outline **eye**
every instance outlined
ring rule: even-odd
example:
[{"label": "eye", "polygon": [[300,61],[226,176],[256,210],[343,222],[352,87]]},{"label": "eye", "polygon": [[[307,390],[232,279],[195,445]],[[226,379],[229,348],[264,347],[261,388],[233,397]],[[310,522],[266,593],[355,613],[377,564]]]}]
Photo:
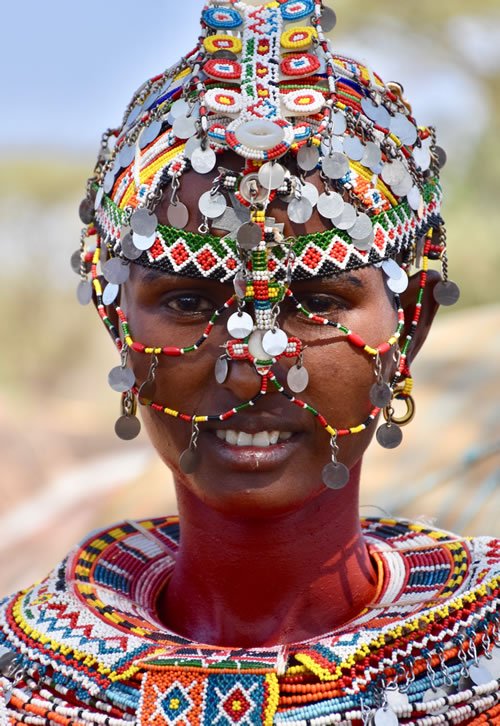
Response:
[{"label": "eye", "polygon": [[330,295],[322,294],[304,294],[298,298],[299,301],[308,312],[326,316],[329,314],[339,310],[345,310],[349,307],[346,301]]},{"label": "eye", "polygon": [[176,313],[186,315],[206,315],[211,313],[215,308],[214,304],[206,298],[198,294],[186,292],[184,293],[178,293],[174,296],[170,296],[166,301],[166,305],[168,308]]}]

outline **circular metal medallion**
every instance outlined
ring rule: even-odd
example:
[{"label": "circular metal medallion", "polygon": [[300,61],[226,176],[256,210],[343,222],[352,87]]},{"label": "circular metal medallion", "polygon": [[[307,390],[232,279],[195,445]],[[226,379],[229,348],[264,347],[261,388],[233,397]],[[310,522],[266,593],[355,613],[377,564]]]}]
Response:
[{"label": "circular metal medallion", "polygon": [[402,442],[403,438],[403,434],[400,428],[394,424],[383,424],[377,429],[376,437],[379,444],[386,449],[393,449],[398,447]]},{"label": "circular metal medallion", "polygon": [[377,710],[374,715],[373,720],[374,726],[399,726],[399,720],[394,711],[389,707],[385,707]]},{"label": "circular metal medallion", "polygon": [[258,246],[262,240],[263,233],[261,227],[257,224],[253,222],[247,222],[240,226],[237,232],[237,241],[240,247],[245,250],[251,250]]},{"label": "circular metal medallion", "polygon": [[216,155],[212,148],[208,148],[204,149],[200,148],[196,148],[191,155],[191,161],[192,167],[198,174],[206,174],[212,171],[216,165]]},{"label": "circular metal medallion", "polygon": [[400,710],[407,709],[410,704],[409,698],[407,694],[402,692],[397,689],[388,689],[385,694],[388,706],[394,710]]},{"label": "circular metal medallion", "polygon": [[115,174],[113,170],[109,170],[105,175],[103,181],[103,188],[105,193],[108,194],[112,189],[114,185],[115,179]]},{"label": "circular metal medallion", "polygon": [[141,386],[138,393],[138,399],[140,404],[146,406],[150,405],[154,400],[156,392],[156,385],[155,381],[151,380],[146,380]]},{"label": "circular metal medallion", "polygon": [[287,375],[287,384],[290,390],[295,393],[301,393],[306,389],[309,383],[309,375],[307,369],[303,366],[294,365],[289,371]]},{"label": "circular metal medallion", "polygon": [[128,167],[135,158],[135,146],[129,146],[128,144],[124,144],[121,149],[118,155],[118,162],[120,167],[124,168]]},{"label": "circular metal medallion", "polygon": [[343,210],[342,214],[338,217],[332,218],[332,222],[334,226],[341,230],[349,231],[355,223],[357,218],[357,212],[353,205],[346,203]]},{"label": "circular metal medallion", "polygon": [[179,461],[179,466],[182,472],[186,474],[191,474],[195,472],[198,467],[200,459],[199,453],[196,449],[188,448],[181,455]]},{"label": "circular metal medallion", "polygon": [[280,164],[272,162],[266,162],[259,168],[258,177],[260,183],[265,189],[272,190],[278,189],[283,183],[285,179],[285,169]]},{"label": "circular metal medallion", "polygon": [[188,102],[184,99],[180,98],[173,103],[171,107],[169,112],[174,120],[182,115],[186,115],[189,111],[189,106]]},{"label": "circular metal medallion", "polygon": [[229,365],[228,360],[226,356],[222,356],[216,361],[214,374],[216,379],[217,383],[222,384],[226,381],[229,371]]},{"label": "circular metal medallion", "polygon": [[127,367],[118,366],[113,368],[112,368],[108,375],[108,382],[110,387],[115,391],[119,393],[124,393],[130,390],[135,385],[135,377],[133,371]]},{"label": "circular metal medallion", "polygon": [[389,405],[392,399],[392,392],[390,386],[386,383],[375,383],[370,390],[370,400],[373,405],[378,408],[383,408]]},{"label": "circular metal medallion", "polygon": [[103,266],[102,271],[103,275],[107,282],[119,285],[127,281],[130,275],[130,269],[128,263],[117,257],[109,259]]},{"label": "circular metal medallion", "polygon": [[86,225],[90,224],[94,219],[94,207],[93,203],[90,199],[86,198],[81,201],[79,208],[79,216],[82,223]]},{"label": "circular metal medallion", "polygon": [[409,283],[409,279],[407,274],[403,269],[403,273],[400,278],[396,278],[390,277],[387,281],[387,285],[390,290],[396,294],[402,294],[408,287]]},{"label": "circular metal medallion", "polygon": [[77,274],[79,274],[81,269],[82,257],[80,250],[76,250],[70,257],[70,265],[72,270]]},{"label": "circular metal medallion", "polygon": [[[431,688],[426,691],[422,699],[423,703],[435,701],[441,698],[447,698],[449,694],[444,688],[436,688],[435,690]],[[427,712],[431,715],[441,715],[445,713],[448,709],[448,705],[446,703],[441,707],[437,707]]]},{"label": "circular metal medallion", "polygon": [[269,191],[262,186],[259,181],[258,174],[256,173],[252,173],[243,177],[240,183],[239,192],[246,201],[251,204],[256,204],[265,202],[269,195]]},{"label": "circular metal medallion", "polygon": [[209,190],[203,194],[201,196],[199,200],[199,208],[202,214],[203,215],[210,219],[215,219],[221,216],[227,208],[227,203],[223,194],[219,193],[212,194]]},{"label": "circular metal medallion", "polygon": [[145,148],[151,143],[159,136],[162,126],[162,122],[158,120],[154,121],[148,126],[144,128],[139,139],[139,145],[141,149]]},{"label": "circular metal medallion", "polygon": [[157,230],[158,220],[156,214],[150,212],[145,208],[138,208],[132,214],[130,220],[130,224],[132,231],[141,236],[149,237]]},{"label": "circular metal medallion", "polygon": [[196,136],[193,136],[186,142],[184,150],[184,155],[187,159],[191,159],[191,156],[196,149],[201,149],[201,139]]},{"label": "circular metal medallion", "polygon": [[479,662],[481,666],[489,671],[493,678],[500,678],[500,646],[495,646],[489,653],[484,655],[480,657]]},{"label": "circular metal medallion", "polygon": [[326,487],[335,490],[343,489],[349,481],[350,475],[349,469],[343,464],[338,462],[336,463],[332,462],[324,467],[322,473],[322,480]]},{"label": "circular metal medallion", "polygon": [[430,168],[431,162],[431,154],[429,144],[423,142],[421,147],[414,148],[413,153],[413,157],[415,161],[417,167],[422,171],[426,171]]},{"label": "circular metal medallion", "polygon": [[375,234],[373,228],[370,234],[366,238],[353,240],[355,248],[361,251],[369,251],[373,245],[375,238]]},{"label": "circular metal medallion", "polygon": [[243,274],[240,272],[236,274],[236,275],[233,281],[233,284],[236,295],[240,298],[244,298],[246,293],[247,282]]},{"label": "circular metal medallion", "polygon": [[413,185],[407,195],[407,200],[412,210],[417,211],[419,210],[423,201],[422,195],[417,185]]},{"label": "circular metal medallion", "polygon": [[93,294],[93,290],[92,283],[86,280],[81,280],[77,287],[76,293],[78,302],[83,306],[87,305],[91,302]]},{"label": "circular metal medallion", "polygon": [[330,32],[336,27],[337,23],[337,18],[336,14],[332,8],[323,5],[321,12],[320,23],[321,27],[324,32]]},{"label": "circular metal medallion", "polygon": [[196,134],[196,121],[193,116],[189,116],[181,115],[175,119],[172,127],[172,131],[177,138],[182,139],[187,139]]},{"label": "circular metal medallion", "polygon": [[382,153],[380,148],[375,142],[369,141],[365,144],[364,153],[362,160],[362,164],[367,167],[373,170],[378,167],[382,159]]},{"label": "circular metal medallion", "polygon": [[347,129],[347,121],[344,113],[340,110],[336,110],[333,114],[333,132],[335,136],[343,136]]},{"label": "circular metal medallion", "polygon": [[304,197],[300,199],[294,199],[288,204],[287,213],[291,222],[298,224],[305,224],[311,217],[313,213],[313,207],[310,201]]},{"label": "circular metal medallion", "polygon": [[94,201],[94,209],[97,211],[99,208],[103,199],[104,195],[104,191],[103,187],[99,187],[96,194]]},{"label": "circular metal medallion", "polygon": [[129,416],[123,415],[115,422],[115,432],[118,437],[123,440],[131,440],[135,438],[140,434],[141,426],[139,419],[135,416]]},{"label": "circular metal medallion", "polygon": [[341,195],[335,192],[324,192],[319,197],[317,204],[317,208],[320,214],[327,219],[331,219],[339,217],[344,212],[345,203]]},{"label": "circular metal medallion", "polygon": [[104,305],[110,305],[115,302],[118,296],[120,289],[119,285],[112,283],[108,283],[104,289],[102,296],[102,300]]},{"label": "circular metal medallion", "polygon": [[331,179],[342,179],[350,169],[348,157],[343,153],[335,152],[329,156],[323,158],[322,165],[323,172]]},{"label": "circular metal medallion", "polygon": [[457,303],[460,298],[460,289],[456,283],[448,280],[437,283],[434,289],[434,298],[439,305],[446,306],[451,306]]},{"label": "circular metal medallion", "polygon": [[317,188],[311,183],[307,182],[301,186],[302,197],[308,199],[313,207],[318,203],[319,196],[319,192]]},{"label": "circular metal medallion", "polygon": [[490,683],[493,679],[492,675],[488,669],[481,665],[472,665],[469,669],[469,676],[473,684],[477,686],[485,685]]},{"label": "circular metal medallion", "polygon": [[156,240],[156,232],[149,237],[143,236],[133,232],[132,236],[134,245],[138,250],[143,251],[149,250],[152,247]]},{"label": "circular metal medallion", "polygon": [[363,159],[365,152],[365,147],[361,141],[357,136],[347,136],[344,140],[344,150],[347,155],[351,160],[356,161],[360,161]]},{"label": "circular metal medallion", "polygon": [[414,184],[412,176],[406,172],[401,181],[396,184],[392,184],[392,190],[395,196],[403,197],[407,195],[411,190]]},{"label": "circular metal medallion", "polygon": [[417,129],[403,113],[397,113],[391,118],[390,127],[391,132],[397,136],[403,144],[413,146],[417,139]]},{"label": "circular metal medallion", "polygon": [[385,183],[392,187],[402,182],[407,174],[406,168],[401,161],[397,159],[389,163],[384,164],[382,172],[382,178]]},{"label": "circular metal medallion", "polygon": [[138,259],[142,254],[142,250],[138,249],[135,245],[133,241],[132,233],[128,232],[122,237],[121,242],[121,249],[123,254],[127,259],[132,261]]},{"label": "circular metal medallion", "polygon": [[299,167],[305,171],[310,171],[314,170],[317,166],[319,162],[319,152],[317,146],[310,146],[304,145],[299,151],[297,155],[297,162]]},{"label": "circular metal medallion", "polygon": [[174,205],[174,203],[169,204],[167,211],[167,218],[170,225],[178,229],[184,229],[187,225],[189,221],[189,212],[187,207],[181,202],[177,201]]},{"label": "circular metal medallion", "polygon": [[276,357],[284,353],[288,345],[288,336],[284,331],[279,328],[275,330],[270,330],[266,332],[263,338],[262,343],[263,348],[269,357]]},{"label": "circular metal medallion", "polygon": [[367,238],[373,230],[373,224],[371,219],[366,213],[362,213],[357,216],[355,224],[350,228],[349,233],[351,237],[355,240],[362,240]]},{"label": "circular metal medallion", "polygon": [[248,313],[243,312],[239,312],[231,315],[227,323],[227,329],[231,337],[238,339],[243,339],[247,337],[253,332],[254,322],[252,318]]}]

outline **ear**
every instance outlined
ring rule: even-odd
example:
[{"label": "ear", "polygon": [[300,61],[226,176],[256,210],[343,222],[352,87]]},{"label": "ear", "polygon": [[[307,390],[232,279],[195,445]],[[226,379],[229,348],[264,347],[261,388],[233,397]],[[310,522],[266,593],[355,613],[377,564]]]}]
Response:
[{"label": "ear", "polygon": [[412,340],[408,354],[408,364],[411,364],[420,350],[426,339],[439,306],[434,297],[434,289],[437,283],[441,281],[441,276],[436,270],[429,270],[427,274],[427,283],[424,292],[419,322],[415,329],[412,325],[415,315],[417,301],[421,283],[421,273],[417,272],[409,278],[409,285],[406,291],[400,296],[405,318],[405,328],[401,340],[404,341],[408,334],[412,334]]}]

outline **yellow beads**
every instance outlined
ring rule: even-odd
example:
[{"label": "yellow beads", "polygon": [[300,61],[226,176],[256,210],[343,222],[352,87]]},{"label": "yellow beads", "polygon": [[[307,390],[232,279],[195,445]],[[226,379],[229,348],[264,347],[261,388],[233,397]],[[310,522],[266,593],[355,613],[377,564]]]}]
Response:
[{"label": "yellow beads", "polygon": [[242,49],[242,43],[240,39],[229,35],[221,35],[210,36],[204,39],[203,44],[208,53],[214,53],[221,50],[229,51],[239,55]]},{"label": "yellow beads", "polygon": [[317,32],[314,28],[308,27],[295,27],[284,32],[281,37],[281,44],[283,48],[291,50],[303,50],[309,48],[313,41],[313,39],[317,37]]}]

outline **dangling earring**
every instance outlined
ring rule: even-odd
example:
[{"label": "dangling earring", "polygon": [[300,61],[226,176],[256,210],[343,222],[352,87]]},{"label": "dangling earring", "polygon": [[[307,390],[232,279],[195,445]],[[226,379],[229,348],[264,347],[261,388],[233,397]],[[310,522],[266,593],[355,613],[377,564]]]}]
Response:
[{"label": "dangling earring", "polygon": [[136,417],[137,405],[137,399],[131,390],[122,394],[121,405],[121,414],[115,424],[115,433],[120,439],[128,441],[134,439],[139,435],[141,428],[140,420]]},{"label": "dangling earring", "polygon": [[217,359],[215,366],[214,372],[217,383],[222,384],[226,381],[229,373],[229,358],[227,352],[226,352]]},{"label": "dangling earring", "polygon": [[150,405],[155,398],[156,386],[155,377],[156,379],[156,371],[159,364],[159,360],[156,354],[153,353],[150,367],[147,378],[141,386],[138,394],[140,405]]},{"label": "dangling earring", "polygon": [[[413,380],[411,376],[407,376],[405,380],[400,382],[393,391],[391,403],[384,408],[383,412],[386,423],[379,427],[376,434],[378,443],[384,448],[389,449],[397,448],[401,443],[403,439],[403,434],[400,428],[407,425],[414,419],[416,408],[415,402],[411,394],[413,387]],[[401,417],[395,418],[392,403],[395,400],[401,400],[405,402],[407,410]]]},{"label": "dangling earring", "polygon": [[322,479],[325,486],[331,489],[339,490],[345,487],[349,481],[350,475],[349,469],[343,464],[338,462],[337,458],[339,449],[337,442],[337,433],[331,439],[332,461],[324,467],[322,474]]},{"label": "dangling earring", "polygon": [[197,450],[197,445],[199,434],[199,425],[193,418],[192,425],[192,432],[189,447],[181,455],[179,461],[179,465],[182,472],[186,474],[191,474],[195,472],[199,464],[200,458],[199,452]]},{"label": "dangling earring", "polygon": [[376,381],[372,386],[370,390],[370,402],[376,407],[381,409],[389,406],[392,398],[392,391],[390,385],[383,379],[382,363],[380,353],[377,352],[375,359],[375,375]]},{"label": "dangling earring", "polygon": [[302,393],[307,387],[309,383],[309,374],[307,369],[304,365],[303,356],[304,349],[302,349],[298,357],[296,365],[289,369],[287,376],[287,384],[291,391],[295,393]]}]

